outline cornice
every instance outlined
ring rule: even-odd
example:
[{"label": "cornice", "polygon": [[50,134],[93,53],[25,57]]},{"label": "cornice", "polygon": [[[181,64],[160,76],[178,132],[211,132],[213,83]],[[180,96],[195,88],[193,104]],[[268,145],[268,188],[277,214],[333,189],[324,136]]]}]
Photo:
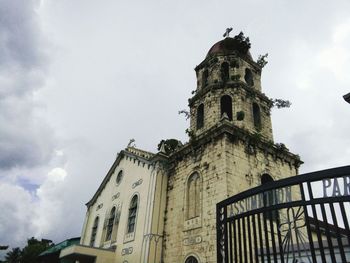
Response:
[{"label": "cornice", "polygon": [[260,72],[261,72],[262,68],[262,67],[253,60],[249,58],[249,56],[241,54],[238,52],[233,52],[229,54],[219,54],[207,57],[198,65],[194,68],[195,70],[196,71],[197,71],[205,67],[205,66],[209,66],[217,62],[218,58],[220,57],[230,58],[235,59],[233,58],[238,58],[243,60],[254,67],[254,68]]},{"label": "cornice", "polygon": [[281,159],[289,163],[297,168],[303,163],[298,155],[292,154],[287,148],[279,147],[283,144],[274,144],[273,142],[267,141],[262,137],[259,137],[255,134],[253,134],[246,130],[238,127],[229,122],[224,120],[219,123],[211,128],[206,132],[200,135],[195,137],[177,151],[173,153],[170,157],[169,161],[172,162],[182,159],[186,156],[193,153],[195,150],[200,148],[206,144],[210,142],[214,141],[220,138],[224,135],[228,135],[232,142],[239,140],[245,143],[247,149],[245,150],[249,151],[250,147],[253,147],[253,151],[248,153],[255,154],[254,149],[259,149],[265,153]]},{"label": "cornice", "polygon": [[211,91],[216,90],[227,88],[229,88],[236,89],[241,88],[246,91],[247,94],[252,94],[250,95],[255,96],[264,101],[269,105],[272,106],[272,101],[263,93],[255,89],[248,86],[245,82],[241,81],[230,81],[226,83],[225,84],[221,82],[214,84],[208,85],[204,88],[198,91],[193,97],[188,100],[190,108],[198,99],[199,99],[204,96]]}]

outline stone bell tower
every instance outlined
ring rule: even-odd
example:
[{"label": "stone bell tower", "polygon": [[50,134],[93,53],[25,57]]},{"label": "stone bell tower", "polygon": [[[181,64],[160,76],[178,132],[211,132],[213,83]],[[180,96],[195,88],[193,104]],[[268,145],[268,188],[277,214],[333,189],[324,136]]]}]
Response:
[{"label": "stone bell tower", "polygon": [[197,136],[205,134],[209,130],[225,119],[233,126],[238,127],[253,133],[258,133],[269,141],[273,141],[270,111],[272,104],[271,100],[261,92],[261,74],[262,68],[253,60],[249,50],[250,45],[243,35],[239,35],[234,38],[227,37],[213,45],[203,62],[202,62],[195,68],[197,77],[197,87],[194,96],[189,100],[189,104],[191,112],[191,121],[190,128],[193,134]]},{"label": "stone bell tower", "polygon": [[270,114],[272,102],[268,97],[261,92],[261,85],[260,81],[262,69],[253,59],[249,51],[250,47],[249,39],[241,33],[233,38],[227,37],[212,46],[204,59],[195,69],[197,76],[197,86],[193,97],[189,99],[190,115],[189,142],[177,150],[169,156],[169,167],[164,228],[163,262],[167,263],[174,262],[195,263],[216,262],[216,204],[230,196],[237,194],[248,189],[270,181],[296,175],[301,162],[298,156],[293,154],[282,144],[274,144]]}]

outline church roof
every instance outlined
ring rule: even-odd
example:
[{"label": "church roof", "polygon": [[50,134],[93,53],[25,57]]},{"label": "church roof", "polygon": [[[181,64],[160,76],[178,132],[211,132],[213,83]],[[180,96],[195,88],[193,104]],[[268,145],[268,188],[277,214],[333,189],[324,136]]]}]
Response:
[{"label": "church roof", "polygon": [[99,187],[90,201],[85,204],[89,207],[94,204],[100,194],[110,179],[114,172],[114,171],[121,161],[125,155],[139,160],[148,163],[152,163],[152,159],[156,156],[156,154],[133,147],[128,147],[124,150],[123,150],[118,154],[116,159],[106,175]]},{"label": "church roof", "polygon": [[242,55],[246,56],[250,59],[252,60],[252,57],[249,51],[250,44],[246,45],[240,40],[236,37],[235,38],[227,37],[226,38],[214,44],[210,49],[206,57],[208,58],[209,57],[217,55],[228,55],[237,52]]},{"label": "church roof", "polygon": [[57,244],[49,248],[40,254],[39,257],[41,257],[46,256],[51,254],[60,252],[62,250],[67,247],[75,244],[79,244],[80,240],[80,237],[73,237],[75,238],[71,238]]}]

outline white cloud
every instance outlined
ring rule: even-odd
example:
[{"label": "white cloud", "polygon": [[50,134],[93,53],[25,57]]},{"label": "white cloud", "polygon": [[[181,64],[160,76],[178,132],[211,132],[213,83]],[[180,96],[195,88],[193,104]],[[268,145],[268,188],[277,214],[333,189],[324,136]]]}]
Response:
[{"label": "white cloud", "polygon": [[61,227],[63,228],[62,219],[66,216],[62,212],[65,199],[63,197],[65,190],[66,186],[64,183],[67,173],[64,169],[60,168],[53,168],[48,174],[46,179],[40,186],[37,190],[37,216],[34,220],[34,223],[38,229],[36,234],[39,236],[45,236],[49,239],[48,234],[55,232]]},{"label": "white cloud", "polygon": [[59,232],[66,227],[67,221],[62,220],[69,217],[64,216],[64,210],[65,201],[64,194],[67,187],[65,180],[67,177],[67,172],[62,168],[57,167],[53,169],[48,173],[40,186],[36,191],[36,193],[12,183],[1,182],[0,187],[0,218],[0,243],[7,244],[14,246],[23,245],[28,237],[34,236],[38,238],[53,238],[50,236],[59,236]]},{"label": "white cloud", "polygon": [[348,45],[350,38],[350,19],[348,22],[337,25],[333,30],[332,40],[331,43],[322,50],[318,57],[319,64],[333,74],[338,81],[345,82],[350,80],[349,74],[348,73],[350,69],[350,51]]},{"label": "white cloud", "polygon": [[11,246],[18,246],[19,244],[23,245],[30,234],[32,235],[36,232],[36,228],[31,219],[36,217],[36,205],[33,196],[29,192],[22,188],[18,186],[6,183],[1,183],[0,186],[0,240],[1,244],[7,244]]}]

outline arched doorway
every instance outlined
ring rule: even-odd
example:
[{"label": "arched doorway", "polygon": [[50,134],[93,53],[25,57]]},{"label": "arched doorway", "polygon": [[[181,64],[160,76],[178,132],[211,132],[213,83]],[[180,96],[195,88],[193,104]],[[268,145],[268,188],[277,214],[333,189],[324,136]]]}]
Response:
[{"label": "arched doorway", "polygon": [[198,261],[195,257],[191,256],[190,256],[186,259],[185,263],[198,263]]}]

